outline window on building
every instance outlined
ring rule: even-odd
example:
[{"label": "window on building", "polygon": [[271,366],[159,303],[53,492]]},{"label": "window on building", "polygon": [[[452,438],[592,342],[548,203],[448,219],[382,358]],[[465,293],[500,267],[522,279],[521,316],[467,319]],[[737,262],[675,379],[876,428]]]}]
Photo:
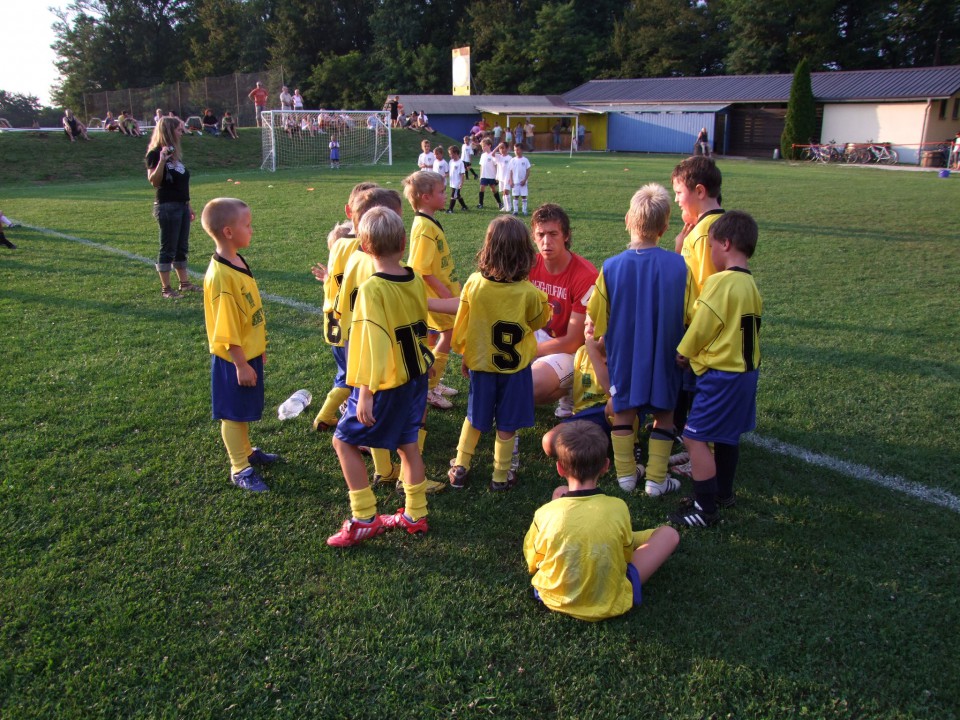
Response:
[{"label": "window on building", "polygon": [[946,120],[947,100],[940,100],[940,105],[939,109],[938,118],[940,120]]},{"label": "window on building", "polygon": [[954,98],[953,105],[951,117],[953,121],[960,119],[960,98]]}]

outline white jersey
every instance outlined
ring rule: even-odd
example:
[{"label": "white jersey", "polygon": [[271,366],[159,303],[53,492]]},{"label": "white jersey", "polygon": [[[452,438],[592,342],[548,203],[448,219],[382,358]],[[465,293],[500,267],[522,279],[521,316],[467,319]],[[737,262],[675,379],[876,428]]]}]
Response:
[{"label": "white jersey", "polygon": [[418,165],[419,169],[432,169],[435,158],[435,155],[430,151],[425,151],[420,153],[418,160]]},{"label": "white jersey", "polygon": [[438,173],[444,177],[445,186],[448,181],[449,167],[448,162],[443,159],[435,159],[432,166],[433,171]]},{"label": "white jersey", "polygon": [[495,161],[497,165],[496,179],[502,184],[504,183],[509,184],[510,180],[510,168],[512,159],[508,156],[497,154],[495,157]]},{"label": "white jersey", "polygon": [[471,143],[463,143],[461,149],[461,158],[464,163],[471,163],[474,153]]},{"label": "white jersey", "polygon": [[496,158],[496,156],[489,152],[483,152],[480,159],[481,175],[481,179],[485,179],[492,180],[497,178],[498,174],[498,164]]},{"label": "white jersey", "polygon": [[462,186],[465,169],[464,162],[459,159],[449,161],[449,186],[452,188],[459,188]]},{"label": "white jersey", "polygon": [[525,157],[515,157],[510,161],[509,170],[509,180],[512,186],[521,186],[526,184],[526,180],[529,173],[530,166],[530,161]]}]

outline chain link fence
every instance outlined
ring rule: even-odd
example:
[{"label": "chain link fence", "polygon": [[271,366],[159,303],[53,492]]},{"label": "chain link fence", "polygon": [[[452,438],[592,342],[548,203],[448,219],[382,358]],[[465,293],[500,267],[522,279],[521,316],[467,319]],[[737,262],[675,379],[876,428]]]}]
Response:
[{"label": "chain link fence", "polygon": [[165,114],[171,110],[184,120],[191,116],[202,116],[205,109],[210,107],[219,118],[226,111],[230,111],[240,127],[251,127],[256,125],[254,104],[248,96],[258,80],[269,93],[267,109],[279,109],[279,92],[285,81],[282,68],[253,73],[238,73],[217,77],[210,77],[190,82],[182,82],[145,88],[85,93],[83,112],[87,124],[94,118],[103,119],[110,110],[115,116],[124,111],[132,111],[135,118],[150,125],[158,108]]}]

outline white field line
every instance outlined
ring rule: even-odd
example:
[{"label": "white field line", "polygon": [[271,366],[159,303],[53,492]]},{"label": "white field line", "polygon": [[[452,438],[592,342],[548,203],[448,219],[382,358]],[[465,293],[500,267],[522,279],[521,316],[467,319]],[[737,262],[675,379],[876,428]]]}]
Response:
[{"label": "white field line", "polygon": [[[941,489],[934,488],[897,476],[882,474],[869,467],[824,455],[774,439],[762,437],[754,433],[744,435],[744,441],[764,450],[803,461],[809,464],[831,470],[849,477],[902,493],[926,502],[960,513],[960,497]],[[89,240],[46,229],[23,224],[23,227],[51,236],[62,238],[146,264],[152,267],[156,263],[153,259]],[[311,314],[322,314],[322,308],[292,299],[263,293],[261,298]],[[191,277],[202,280],[204,274],[194,271],[188,271]]]}]

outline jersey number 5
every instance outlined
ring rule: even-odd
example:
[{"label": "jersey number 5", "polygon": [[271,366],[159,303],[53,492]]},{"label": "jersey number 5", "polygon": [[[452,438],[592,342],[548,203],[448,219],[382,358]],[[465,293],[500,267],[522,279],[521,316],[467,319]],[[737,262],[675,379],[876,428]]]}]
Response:
[{"label": "jersey number 5", "polygon": [[515,346],[523,340],[523,329],[519,324],[505,321],[497,321],[492,327],[492,345],[500,352],[493,355],[492,359],[495,366],[502,371],[516,370],[520,366],[521,358]]}]

